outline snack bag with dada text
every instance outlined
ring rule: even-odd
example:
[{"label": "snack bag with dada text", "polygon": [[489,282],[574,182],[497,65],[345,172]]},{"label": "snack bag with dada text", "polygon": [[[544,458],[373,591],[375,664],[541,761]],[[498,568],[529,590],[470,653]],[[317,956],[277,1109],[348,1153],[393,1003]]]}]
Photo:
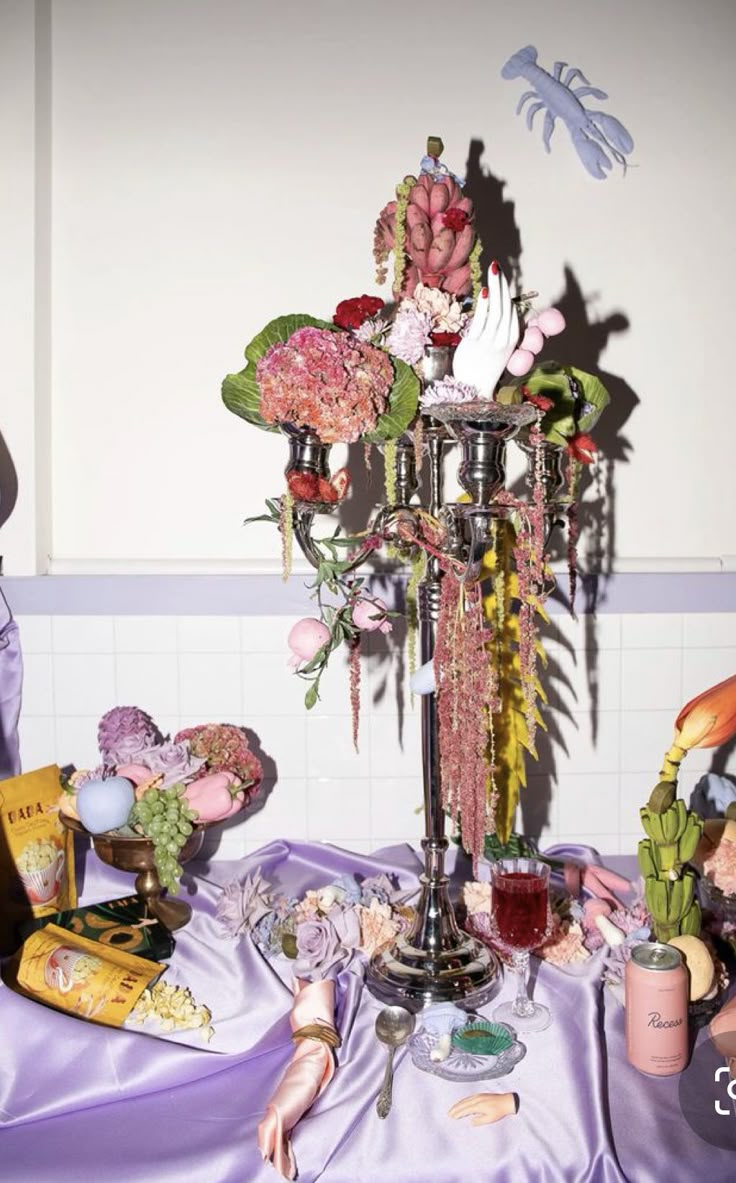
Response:
[{"label": "snack bag with dada text", "polygon": [[60,790],[60,773],[56,764],[0,782],[0,954],[12,951],[19,942],[17,931],[20,924],[34,917],[49,915],[77,905],[74,865],[73,833],[62,826],[57,806]]},{"label": "snack bag with dada text", "polygon": [[7,985],[24,995],[54,1008],[101,1024],[120,1028],[145,989],[159,977],[166,967],[117,949],[103,946],[53,924],[49,924],[29,937],[3,970],[3,977]]}]

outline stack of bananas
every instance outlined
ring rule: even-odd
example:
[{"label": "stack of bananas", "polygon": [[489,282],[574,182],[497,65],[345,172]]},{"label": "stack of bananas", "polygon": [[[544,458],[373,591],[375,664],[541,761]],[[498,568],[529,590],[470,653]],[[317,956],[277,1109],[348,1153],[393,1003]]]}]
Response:
[{"label": "stack of bananas", "polygon": [[639,867],[644,878],[646,904],[652,916],[657,940],[666,942],[681,934],[698,935],[701,925],[700,907],[694,896],[695,874],[685,866],[694,855],[702,834],[703,822],[698,816],[687,809],[684,800],[675,797],[676,787],[673,782],[662,781],[653,790],[647,805],[640,810],[643,828],[648,836],[639,843],[638,852]]}]

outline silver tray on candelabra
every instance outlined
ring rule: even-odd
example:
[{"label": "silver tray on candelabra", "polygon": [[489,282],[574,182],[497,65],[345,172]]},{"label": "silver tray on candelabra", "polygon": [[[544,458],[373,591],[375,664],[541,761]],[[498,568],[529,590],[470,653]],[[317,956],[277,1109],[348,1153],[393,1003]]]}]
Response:
[{"label": "silver tray on candelabra", "polygon": [[489,428],[494,425],[520,428],[533,422],[538,414],[537,408],[530,403],[512,404],[503,404],[489,399],[470,402],[448,402],[422,406],[422,413],[450,426],[456,422],[489,423]]}]

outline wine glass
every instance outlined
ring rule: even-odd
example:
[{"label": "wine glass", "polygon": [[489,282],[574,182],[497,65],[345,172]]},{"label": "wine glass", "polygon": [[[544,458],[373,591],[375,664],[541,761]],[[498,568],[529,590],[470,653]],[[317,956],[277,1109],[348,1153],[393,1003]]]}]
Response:
[{"label": "wine glass", "polygon": [[491,866],[492,902],[491,907],[491,920],[494,937],[500,945],[512,954],[513,967],[517,975],[517,994],[513,1003],[504,1003],[495,1009],[493,1016],[497,1021],[507,1023],[521,1032],[539,1032],[549,1026],[552,1017],[548,1008],[531,1000],[528,991],[529,953],[543,942],[549,932],[549,866],[536,859],[518,857],[495,862]]}]

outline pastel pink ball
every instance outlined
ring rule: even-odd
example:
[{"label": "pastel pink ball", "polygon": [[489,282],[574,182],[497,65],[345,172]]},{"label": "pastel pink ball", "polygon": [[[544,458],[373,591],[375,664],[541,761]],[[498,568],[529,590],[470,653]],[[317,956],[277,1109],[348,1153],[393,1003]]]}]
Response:
[{"label": "pastel pink ball", "polygon": [[507,364],[507,368],[510,373],[515,376],[521,376],[529,372],[534,364],[534,354],[528,349],[521,348],[514,351]]},{"label": "pastel pink ball", "polygon": [[544,345],[544,336],[539,328],[532,326],[527,329],[522,340],[519,348],[522,350],[527,350],[534,354],[539,353]]},{"label": "pastel pink ball", "polygon": [[330,638],[330,631],[324,623],[314,618],[303,618],[294,625],[290,631],[287,642],[292,652],[299,660],[310,661]]},{"label": "pastel pink ball", "polygon": [[557,335],[565,329],[566,323],[564,316],[559,309],[553,307],[545,310],[539,313],[536,318],[536,323],[545,336],[549,337]]}]

